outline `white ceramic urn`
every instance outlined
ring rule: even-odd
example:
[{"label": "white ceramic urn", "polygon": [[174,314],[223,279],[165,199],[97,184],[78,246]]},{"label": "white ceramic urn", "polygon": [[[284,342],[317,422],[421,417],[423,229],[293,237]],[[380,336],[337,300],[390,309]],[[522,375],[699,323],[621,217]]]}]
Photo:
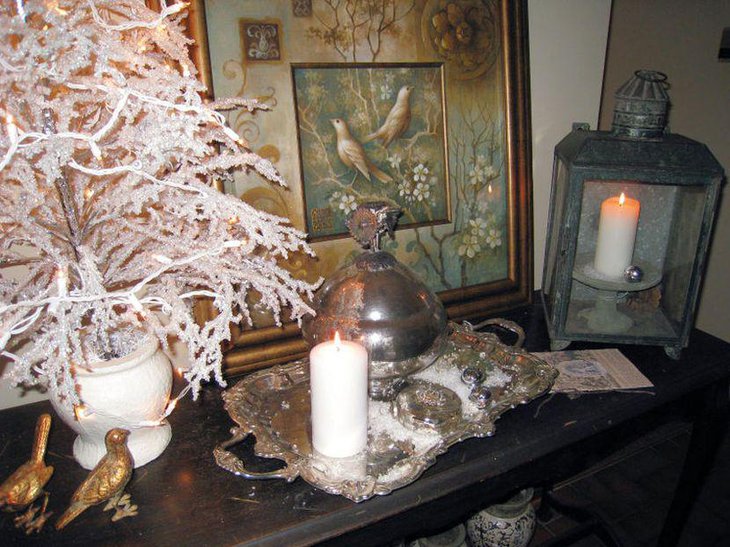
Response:
[{"label": "white ceramic urn", "polygon": [[131,432],[127,443],[134,460],[135,467],[139,467],[157,458],[165,449],[171,438],[171,427],[165,419],[156,425],[144,425],[158,420],[164,415],[172,387],[172,369],[169,359],[161,349],[156,338],[151,337],[133,352],[121,358],[96,363],[88,370],[77,368],[75,377],[80,396],[84,404],[83,410],[76,412],[51,396],[53,407],[64,422],[78,434],[73,446],[74,457],[83,468],[92,469],[106,452],[104,438],[108,430],[115,428],[124,428]]}]

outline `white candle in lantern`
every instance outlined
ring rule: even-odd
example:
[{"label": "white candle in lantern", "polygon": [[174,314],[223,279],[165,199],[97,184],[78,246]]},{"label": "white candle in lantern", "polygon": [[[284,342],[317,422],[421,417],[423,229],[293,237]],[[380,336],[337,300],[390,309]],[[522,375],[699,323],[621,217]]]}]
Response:
[{"label": "white candle in lantern", "polygon": [[321,343],[315,346],[310,353],[311,416],[312,432],[312,442],[314,449],[325,456],[334,457],[349,457],[363,450],[367,444],[368,414],[368,354],[366,349],[358,343],[341,340],[337,332],[334,340]]},{"label": "white candle in lantern", "polygon": [[612,197],[603,201],[601,206],[594,262],[594,268],[600,273],[609,277],[622,277],[626,268],[632,264],[633,253],[640,210],[640,202],[635,199],[627,198],[622,192],[620,197]]}]

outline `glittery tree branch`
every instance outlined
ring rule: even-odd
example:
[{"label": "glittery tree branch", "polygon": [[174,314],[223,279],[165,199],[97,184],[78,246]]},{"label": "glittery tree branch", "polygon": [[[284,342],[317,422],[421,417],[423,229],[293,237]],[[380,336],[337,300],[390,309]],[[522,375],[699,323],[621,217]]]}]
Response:
[{"label": "glittery tree branch", "polygon": [[[11,361],[11,374],[16,383],[43,383],[69,404],[80,403],[73,379],[75,367],[89,368],[100,356],[112,332],[133,329],[158,337],[165,348],[170,334],[186,343],[192,367],[185,373],[195,397],[203,382],[214,379],[223,385],[221,344],[231,336],[230,324],[251,323],[249,305],[267,308],[279,325],[286,309],[295,321],[312,311],[306,302],[317,284],[295,279],[284,267],[290,252],[311,253],[303,234],[281,217],[261,212],[234,197],[215,191],[215,181],[235,169],[281,184],[285,183],[272,164],[249,150],[216,109],[266,109],[254,100],[234,97],[205,105],[187,50],[190,41],[181,31],[184,4],[163,5],[160,14],[147,9],[141,0],[18,0],[0,5],[0,303],[0,354]],[[217,315],[201,326],[195,322],[191,305],[200,297],[211,299]]]}]

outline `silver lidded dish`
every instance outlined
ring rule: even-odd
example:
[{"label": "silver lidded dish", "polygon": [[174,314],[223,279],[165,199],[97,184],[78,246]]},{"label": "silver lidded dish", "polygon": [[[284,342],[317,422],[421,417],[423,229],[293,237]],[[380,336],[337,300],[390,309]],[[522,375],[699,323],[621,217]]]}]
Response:
[{"label": "silver lidded dish", "polygon": [[347,224],[352,235],[366,250],[349,265],[337,271],[315,294],[313,305],[317,316],[307,318],[303,324],[304,339],[312,346],[333,338],[335,331],[339,331],[341,337],[361,343],[368,349],[370,356],[370,395],[372,399],[387,400],[393,399],[404,385],[406,377],[432,364],[443,351],[447,322],[445,310],[436,295],[407,267],[398,261],[388,252],[379,250],[380,237],[387,231],[391,236],[401,210],[382,202],[370,202],[359,206],[348,218]]}]

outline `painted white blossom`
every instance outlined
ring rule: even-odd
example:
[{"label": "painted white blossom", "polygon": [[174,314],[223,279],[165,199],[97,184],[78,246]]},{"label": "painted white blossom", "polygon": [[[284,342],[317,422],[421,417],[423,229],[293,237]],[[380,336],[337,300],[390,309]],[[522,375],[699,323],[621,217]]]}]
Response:
[{"label": "painted white blossom", "polygon": [[[484,240],[487,233],[487,223],[484,218],[480,218],[470,219],[467,227],[462,234],[462,242],[458,250],[459,256],[466,256],[473,259],[479,251],[483,250],[481,244]],[[486,242],[490,244],[488,236]]]},{"label": "painted white blossom", "polygon": [[427,201],[430,196],[430,189],[431,189],[430,185],[422,182],[418,182],[413,190],[413,196],[416,201],[420,202]]},{"label": "painted white blossom", "polygon": [[344,194],[340,199],[339,208],[343,213],[347,214],[353,211],[357,208],[357,202],[355,196],[348,194]]},{"label": "painted white blossom", "polygon": [[465,231],[462,235],[462,243],[458,249],[458,254],[461,256],[466,256],[469,258],[474,258],[477,253],[481,251],[480,240],[476,235],[474,235],[469,231]]},{"label": "painted white blossom", "polygon": [[329,200],[332,208],[340,210],[345,215],[357,207],[356,199],[355,196],[340,191],[336,191],[331,194]]},{"label": "painted white blossom", "polygon": [[380,85],[380,99],[382,100],[386,100],[390,98],[391,98],[392,93],[392,89],[388,83],[387,83]]},{"label": "painted white blossom", "polygon": [[420,163],[413,168],[413,178],[414,182],[425,182],[428,177],[429,171],[428,167],[423,164],[424,163]]},{"label": "painted white blossom", "polygon": [[392,154],[394,155],[388,156],[388,161],[392,169],[397,170],[399,169],[402,159],[400,155],[398,154]]},{"label": "painted white blossom", "polygon": [[481,185],[493,179],[498,174],[495,168],[489,164],[486,158],[482,155],[478,155],[472,167],[469,172],[469,183],[473,186]]},{"label": "painted white blossom", "polygon": [[398,190],[399,194],[404,200],[407,204],[411,204],[415,202],[414,189],[414,185],[412,181],[408,179],[402,179],[398,185]]},{"label": "painted white blossom", "polygon": [[480,218],[473,219],[469,220],[469,231],[474,235],[481,238],[485,236],[487,228],[487,223],[485,219],[480,217]]},{"label": "painted white blossom", "polygon": [[493,249],[502,245],[502,241],[501,230],[495,229],[490,229],[486,239],[487,244]]},{"label": "painted white blossom", "polygon": [[[115,330],[131,328],[156,336],[165,348],[171,335],[186,343],[192,367],[184,374],[196,395],[203,382],[214,379],[222,385],[222,343],[231,338],[230,324],[251,323],[249,303],[271,311],[274,321],[280,325],[286,307],[295,321],[312,311],[301,296],[310,297],[316,285],[296,279],[277,263],[296,252],[311,254],[302,234],[285,219],[256,210],[235,197],[218,192],[214,184],[235,170],[254,171],[272,182],[284,183],[273,165],[249,150],[217,110],[266,109],[253,100],[235,98],[206,104],[187,51],[188,40],[181,31],[184,17],[177,6],[158,15],[138,0],[29,0],[0,3],[0,116],[5,130],[0,132],[0,354],[11,361],[10,375],[15,384],[44,384],[68,404],[80,403],[73,376],[73,366],[91,366]],[[217,315],[198,325],[191,307],[198,297],[208,297]]]}]

